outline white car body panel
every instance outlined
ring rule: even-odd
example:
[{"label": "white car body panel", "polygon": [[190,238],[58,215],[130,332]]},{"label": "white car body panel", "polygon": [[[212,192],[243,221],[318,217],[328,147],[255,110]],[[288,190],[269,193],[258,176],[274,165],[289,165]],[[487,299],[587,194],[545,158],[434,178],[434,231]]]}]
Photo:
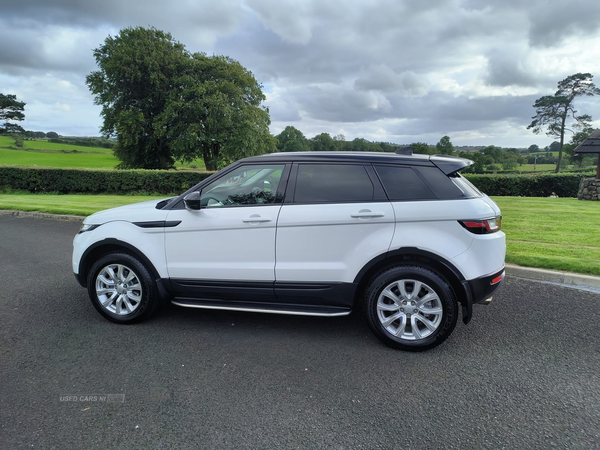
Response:
[{"label": "white car body panel", "polygon": [[[277,226],[276,265],[275,272],[277,281],[309,281],[352,282],[363,266],[371,259],[388,251],[394,231],[394,213],[390,202],[371,202],[369,203],[356,203],[297,205],[287,204],[282,207]],[[379,217],[352,217],[352,215],[365,216],[371,214]]]},{"label": "white car body panel", "polygon": [[274,281],[276,224],[281,204],[273,205],[237,207],[215,207],[202,209],[198,211],[180,210],[170,210],[167,221],[182,221],[177,227],[165,229],[165,249],[169,276],[173,278],[193,279]]},{"label": "white car body panel", "polygon": [[[74,249],[72,261],[73,265],[73,270],[75,274],[79,274],[79,264],[85,250],[91,246],[106,239],[117,240],[125,243],[137,249],[147,257],[156,269],[160,277],[168,277],[164,248],[164,228],[141,228],[128,221],[116,220],[104,224],[95,229],[93,232],[85,232],[76,235],[74,241]],[[141,213],[137,218],[135,214],[131,214],[132,221],[144,221],[165,220],[163,219],[149,219],[150,215]]]}]

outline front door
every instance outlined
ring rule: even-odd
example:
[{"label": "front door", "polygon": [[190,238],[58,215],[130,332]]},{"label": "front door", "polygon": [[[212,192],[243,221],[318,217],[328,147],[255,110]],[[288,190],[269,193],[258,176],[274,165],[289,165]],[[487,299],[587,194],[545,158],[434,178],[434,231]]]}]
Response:
[{"label": "front door", "polygon": [[286,165],[280,164],[241,166],[214,181],[201,190],[201,210],[178,209],[170,211],[167,221],[182,221],[178,226],[166,229],[165,242],[167,266],[170,278],[183,283],[202,280],[210,284],[235,281],[239,282],[272,283],[274,279],[276,224],[281,205],[276,198],[277,189]]}]

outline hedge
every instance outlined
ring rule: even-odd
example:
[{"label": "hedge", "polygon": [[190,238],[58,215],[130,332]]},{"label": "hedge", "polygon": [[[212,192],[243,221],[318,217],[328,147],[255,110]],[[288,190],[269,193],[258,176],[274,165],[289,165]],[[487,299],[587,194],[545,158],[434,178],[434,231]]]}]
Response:
[{"label": "hedge", "polygon": [[512,196],[535,197],[547,197],[555,193],[558,197],[577,197],[580,180],[586,177],[593,176],[593,174],[573,173],[563,174],[517,175],[487,175],[467,174],[463,175],[480,190],[490,196]]},{"label": "hedge", "polygon": [[27,191],[34,193],[40,193],[49,192],[65,194],[75,193],[82,194],[131,194],[138,193],[162,195],[180,194],[212,174],[201,172],[144,170],[91,170],[47,168],[30,168],[6,166],[0,166],[0,189],[7,190]]},{"label": "hedge", "polygon": [[[7,166],[0,166],[0,189],[7,190],[29,191],[34,193],[55,192],[66,194],[71,193],[102,194],[125,194],[140,193],[165,195],[178,194],[185,191],[211,174],[204,172],[137,170],[88,170],[41,168],[27,168]],[[554,193],[560,197],[576,197],[581,178],[594,175],[581,173],[573,174],[563,174],[517,175],[487,175],[467,174],[463,175],[483,192],[489,195],[503,196],[548,197]]]}]

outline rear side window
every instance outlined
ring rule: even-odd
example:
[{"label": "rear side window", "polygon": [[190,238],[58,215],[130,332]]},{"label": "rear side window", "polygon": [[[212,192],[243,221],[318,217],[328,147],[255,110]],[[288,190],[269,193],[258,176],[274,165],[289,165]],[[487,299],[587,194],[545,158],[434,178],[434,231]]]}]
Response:
[{"label": "rear side window", "polygon": [[453,182],[463,193],[463,197],[468,198],[474,198],[482,196],[482,193],[471,183],[465,178],[459,174],[455,174],[450,178]]},{"label": "rear side window", "polygon": [[388,197],[392,201],[408,201],[413,200],[436,199],[436,195],[432,191],[419,176],[415,173],[411,167],[393,166],[374,166],[381,180]]},{"label": "rear side window", "polygon": [[355,202],[372,201],[374,188],[366,169],[361,165],[299,164],[294,197],[294,203]]},{"label": "rear side window", "polygon": [[415,167],[415,170],[418,171],[421,177],[425,179],[428,185],[434,193],[437,198],[441,200],[459,199],[464,198],[463,191],[457,187],[448,176],[436,167]]}]

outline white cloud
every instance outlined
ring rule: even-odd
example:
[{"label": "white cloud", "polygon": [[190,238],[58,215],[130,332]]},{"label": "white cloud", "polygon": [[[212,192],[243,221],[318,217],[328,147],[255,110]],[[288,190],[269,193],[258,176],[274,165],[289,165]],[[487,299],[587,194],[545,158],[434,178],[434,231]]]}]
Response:
[{"label": "white cloud", "polygon": [[[367,2],[354,0],[221,0],[145,0],[89,2],[66,0],[32,0],[3,4],[0,31],[0,91],[15,94],[27,103],[25,128],[47,130],[54,128],[62,134],[97,134],[102,120],[84,81],[86,75],[96,67],[91,49],[99,47],[107,36],[129,26],[152,26],[169,32],[192,51],[225,54],[236,59],[253,72],[264,85],[275,133],[291,123],[310,137],[321,132],[403,143],[422,141],[434,143],[446,133],[457,143],[529,146],[533,142],[543,146],[550,141],[544,135],[536,136],[525,129],[533,114],[532,102],[539,96],[554,93],[558,81],[576,72],[589,72],[600,77],[600,3],[578,0],[566,3],[555,0],[503,0],[441,0],[433,3],[408,0],[375,0]],[[600,121],[600,98],[578,99],[577,108]]]}]

